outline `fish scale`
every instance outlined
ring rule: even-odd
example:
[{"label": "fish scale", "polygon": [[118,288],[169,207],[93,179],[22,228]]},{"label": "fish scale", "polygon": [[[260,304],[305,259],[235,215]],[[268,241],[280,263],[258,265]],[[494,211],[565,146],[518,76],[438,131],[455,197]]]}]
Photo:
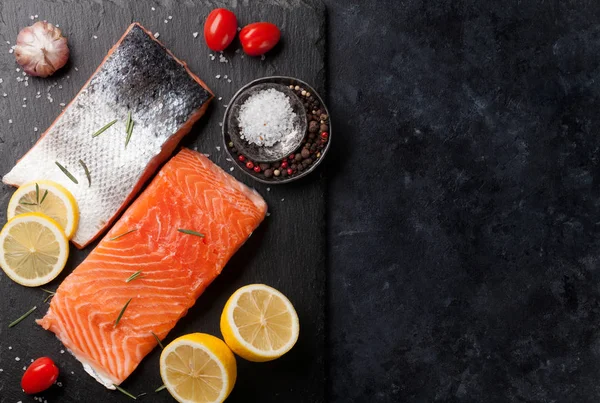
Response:
[{"label": "fish scale", "polygon": [[[111,49],[101,65],[74,99],[32,148],[3,179],[4,183],[17,186],[38,180],[51,180],[64,186],[72,193],[78,204],[81,219],[72,242],[78,247],[83,248],[99,236],[131,201],[160,164],[168,158],[183,136],[189,132],[192,126],[203,114],[213,96],[211,92],[201,80],[138,23],[131,25],[116,45]],[[130,111],[135,124],[130,141],[126,148],[126,122]],[[56,162],[64,166],[78,180],[77,185],[61,171]],[[91,136],[114,119],[119,120],[99,136]],[[80,160],[84,161],[89,169],[92,183],[90,187]]]}]

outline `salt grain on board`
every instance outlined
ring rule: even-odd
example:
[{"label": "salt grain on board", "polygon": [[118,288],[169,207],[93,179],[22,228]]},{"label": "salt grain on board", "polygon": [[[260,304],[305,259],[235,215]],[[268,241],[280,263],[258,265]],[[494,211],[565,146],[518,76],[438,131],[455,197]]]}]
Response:
[{"label": "salt grain on board", "polygon": [[15,357],[15,361],[20,361],[20,357]]},{"label": "salt grain on board", "polygon": [[194,32],[193,35],[194,38],[197,38],[199,34],[198,32]]},{"label": "salt grain on board", "polygon": [[160,34],[159,32],[156,32],[156,34],[155,32],[153,36],[156,38],[159,38]]},{"label": "salt grain on board", "polygon": [[93,39],[97,39],[99,38],[95,35],[93,35]]},{"label": "salt grain on board", "polygon": [[234,171],[234,167],[230,167],[230,172],[233,172]]}]

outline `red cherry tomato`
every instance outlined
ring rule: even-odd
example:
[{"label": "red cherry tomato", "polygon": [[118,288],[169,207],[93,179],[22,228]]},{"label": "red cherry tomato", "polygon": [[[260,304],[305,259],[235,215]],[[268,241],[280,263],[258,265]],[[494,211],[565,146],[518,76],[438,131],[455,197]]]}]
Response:
[{"label": "red cherry tomato", "polygon": [[204,34],[206,43],[211,50],[218,51],[222,51],[228,47],[234,39],[237,32],[237,19],[234,13],[224,8],[219,8],[212,11],[207,18],[204,27]]},{"label": "red cherry tomato", "polygon": [[36,360],[28,367],[23,376],[21,382],[21,386],[25,393],[30,394],[36,394],[44,391],[54,384],[58,377],[59,373],[59,369],[49,357],[43,357]]},{"label": "red cherry tomato", "polygon": [[247,25],[240,32],[240,39],[244,52],[250,56],[259,56],[269,51],[279,42],[281,34],[277,26],[271,23],[265,22],[260,22]]}]

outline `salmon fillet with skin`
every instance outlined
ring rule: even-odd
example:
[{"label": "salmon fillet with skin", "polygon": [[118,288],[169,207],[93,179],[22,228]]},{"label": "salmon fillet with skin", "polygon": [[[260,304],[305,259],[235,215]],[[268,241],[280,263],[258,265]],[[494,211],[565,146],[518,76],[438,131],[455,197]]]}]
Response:
[{"label": "salmon fillet with skin", "polygon": [[[80,212],[80,223],[72,241],[78,248],[83,248],[98,237],[130,203],[144,184],[171,154],[184,135],[188,133],[193,125],[204,113],[213,96],[204,83],[146,30],[138,24],[132,24],[79,93],[29,151],[3,179],[4,183],[16,186],[39,180],[51,180],[64,186],[75,196]],[[135,123],[130,141],[126,147],[126,122],[130,112]],[[61,171],[56,162],[64,166],[78,180],[77,185]],[[115,119],[115,124],[97,137],[92,135]],[[80,160],[88,167],[91,179],[90,186]]]},{"label": "salmon fillet with skin", "polygon": [[[63,282],[52,299],[48,313],[37,323],[55,333],[65,346],[84,366],[85,370],[108,388],[113,389],[127,378],[143,359],[157,344],[154,334],[163,339],[221,271],[226,263],[263,220],[268,207],[261,196],[233,178],[201,154],[184,148],[164,166],[153,180],[88,257]],[[116,326],[115,321],[129,299],[130,303]],[[196,231],[205,237],[183,233],[180,229]],[[139,270],[141,275],[129,282],[125,281]]]}]

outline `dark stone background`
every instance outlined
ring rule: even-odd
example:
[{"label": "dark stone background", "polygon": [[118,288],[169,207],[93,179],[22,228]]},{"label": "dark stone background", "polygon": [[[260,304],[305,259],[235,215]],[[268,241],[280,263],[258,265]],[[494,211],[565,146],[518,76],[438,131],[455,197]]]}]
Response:
[{"label": "dark stone background", "polygon": [[596,1],[407,0],[369,1],[326,0],[329,10],[329,103],[336,129],[334,152],[328,157],[329,195],[329,334],[331,402],[600,402],[600,241],[600,192],[598,188],[600,148],[600,4]]}]

